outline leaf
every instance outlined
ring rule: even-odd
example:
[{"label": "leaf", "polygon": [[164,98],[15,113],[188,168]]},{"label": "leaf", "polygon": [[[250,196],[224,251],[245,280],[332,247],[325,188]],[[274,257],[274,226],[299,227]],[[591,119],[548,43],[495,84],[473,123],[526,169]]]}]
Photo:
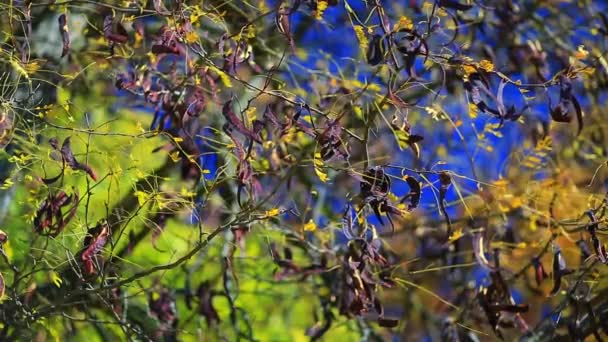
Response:
[{"label": "leaf", "polygon": [[315,19],[320,20],[322,19],[324,13],[328,6],[328,1],[330,0],[320,0],[317,2],[317,6],[315,14]]},{"label": "leaf", "polygon": [[304,231],[308,231],[313,232],[317,230],[317,226],[315,222],[311,219],[303,226]]},{"label": "leaf", "polygon": [[484,59],[479,62],[479,66],[480,68],[486,70],[484,71],[490,72],[494,71],[494,65],[491,61],[487,60]]},{"label": "leaf", "polygon": [[53,271],[51,271],[51,280],[54,285],[58,288],[60,288],[63,282],[62,278],[61,278],[57,272]]},{"label": "leaf", "polygon": [[410,134],[410,128],[408,123],[404,120],[400,127],[397,123],[398,117],[395,115],[391,123],[391,129],[398,143],[400,150],[403,150],[408,147],[412,149],[417,158],[420,158],[420,148],[418,144],[420,141],[424,140],[424,137],[420,135]]},{"label": "leaf", "polygon": [[271,209],[266,211],[264,215],[266,217],[275,217],[279,215],[280,214],[280,210],[277,208],[273,208]]},{"label": "leaf", "polygon": [[478,117],[478,110],[477,106],[473,103],[469,103],[468,108],[469,117],[472,119],[474,119]]},{"label": "leaf", "polygon": [[222,83],[228,88],[232,88],[233,86],[230,77],[222,70],[214,66],[210,66],[209,69],[218,74]]},{"label": "leaf", "polygon": [[324,163],[320,152],[315,151],[313,161],[314,170],[319,179],[324,183],[327,182],[328,178],[327,173],[326,173],[321,169],[324,165]]},{"label": "leaf", "polygon": [[400,20],[394,25],[393,31],[397,32],[398,31],[402,29],[412,30],[413,28],[413,24],[411,20],[407,17],[406,16],[402,16],[398,19]]},{"label": "leaf", "polygon": [[359,25],[354,25],[353,28],[355,32],[355,34],[359,43],[360,50],[364,53],[367,53],[368,49],[369,43],[366,33],[364,31],[364,27]]}]

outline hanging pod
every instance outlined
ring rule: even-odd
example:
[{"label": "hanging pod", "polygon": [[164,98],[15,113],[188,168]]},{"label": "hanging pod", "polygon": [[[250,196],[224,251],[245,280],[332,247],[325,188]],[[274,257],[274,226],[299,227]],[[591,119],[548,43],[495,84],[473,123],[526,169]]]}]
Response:
[{"label": "hanging pod", "polygon": [[383,61],[386,51],[386,43],[384,38],[380,35],[374,34],[369,44],[366,56],[368,63],[373,66],[377,65]]}]

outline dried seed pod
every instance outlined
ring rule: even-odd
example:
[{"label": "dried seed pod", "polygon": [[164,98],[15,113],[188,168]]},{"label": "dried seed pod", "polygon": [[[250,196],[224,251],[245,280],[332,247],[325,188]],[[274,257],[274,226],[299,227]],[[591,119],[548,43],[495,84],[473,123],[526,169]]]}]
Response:
[{"label": "dried seed pod", "polygon": [[12,136],[14,125],[13,127],[14,122],[12,116],[6,112],[0,112],[0,149],[6,147],[10,143]]}]

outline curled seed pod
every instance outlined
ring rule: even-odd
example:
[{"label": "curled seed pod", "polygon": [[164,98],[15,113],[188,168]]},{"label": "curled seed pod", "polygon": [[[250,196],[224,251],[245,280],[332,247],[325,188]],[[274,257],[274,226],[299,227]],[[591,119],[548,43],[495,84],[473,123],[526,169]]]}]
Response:
[{"label": "curled seed pod", "polygon": [[369,44],[366,56],[368,63],[373,66],[377,65],[383,61],[386,50],[385,40],[381,35],[375,34],[372,38]]},{"label": "curled seed pod", "polygon": [[0,149],[5,148],[10,142],[12,136],[13,128],[13,120],[11,116],[6,112],[0,112]]}]

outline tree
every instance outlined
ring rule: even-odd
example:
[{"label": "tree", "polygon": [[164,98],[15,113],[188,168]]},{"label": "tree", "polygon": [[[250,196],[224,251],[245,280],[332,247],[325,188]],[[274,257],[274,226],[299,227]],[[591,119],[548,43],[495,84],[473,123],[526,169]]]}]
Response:
[{"label": "tree", "polygon": [[600,2],[488,1],[448,0],[396,2],[348,0],[232,1],[110,1],[68,0],[47,2],[13,1],[0,5],[2,36],[0,63],[1,204],[0,209],[0,340],[178,340],[425,339],[451,341],[502,338],[601,340],[608,334],[605,275],[608,255],[604,246],[607,163],[603,117],[608,81],[606,4]]}]

